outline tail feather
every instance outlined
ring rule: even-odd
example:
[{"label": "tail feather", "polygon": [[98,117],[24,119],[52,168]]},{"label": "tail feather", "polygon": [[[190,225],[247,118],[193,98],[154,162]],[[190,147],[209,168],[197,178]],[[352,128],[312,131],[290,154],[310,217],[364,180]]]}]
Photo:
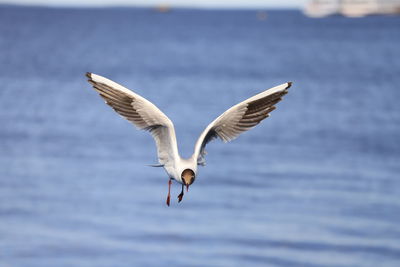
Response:
[{"label": "tail feather", "polygon": [[164,167],[164,164],[149,164],[146,166],[155,167]]}]

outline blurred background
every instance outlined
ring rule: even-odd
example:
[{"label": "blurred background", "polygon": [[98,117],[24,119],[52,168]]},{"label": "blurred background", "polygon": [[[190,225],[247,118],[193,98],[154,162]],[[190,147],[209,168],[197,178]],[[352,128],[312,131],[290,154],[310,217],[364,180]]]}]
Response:
[{"label": "blurred background", "polygon": [[[400,20],[397,1],[278,1],[190,1],[83,1],[22,1],[0,1],[0,266],[367,266],[400,266],[400,88]],[[181,186],[174,184],[172,207],[165,206],[168,178],[164,170],[145,166],[156,162],[156,149],[150,134],[136,130],[104,103],[87,82],[84,74],[88,71],[102,75],[120,83],[152,101],[171,118],[175,125],[181,156],[190,156],[196,139],[207,124],[231,106],[263,90],[288,81],[294,82],[292,88],[268,119],[228,145],[216,140],[208,145],[207,167],[199,169],[198,178],[180,204],[176,201]]]}]

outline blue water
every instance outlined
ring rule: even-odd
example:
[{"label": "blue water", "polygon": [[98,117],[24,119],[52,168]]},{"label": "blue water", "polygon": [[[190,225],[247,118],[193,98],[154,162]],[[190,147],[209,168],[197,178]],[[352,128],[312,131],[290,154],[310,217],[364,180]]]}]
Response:
[{"label": "blue water", "polygon": [[[0,266],[296,266],[400,266],[400,17],[371,17],[356,19],[337,17],[310,19],[295,11],[267,11],[267,20],[257,20],[256,11],[173,10],[168,13],[158,13],[150,9],[50,9],[1,6],[0,14]],[[164,170],[145,166],[156,162],[156,150],[151,136],[134,128],[110,109],[90,87],[83,74],[87,71],[101,74],[130,88],[152,101],[171,118],[175,125],[181,154],[186,157],[191,154],[195,140],[206,125],[230,106],[267,88],[289,81],[294,81],[290,92],[266,121],[228,145],[217,141],[208,145],[207,166],[203,168],[181,204],[175,201],[181,187],[174,183],[172,207],[165,206],[168,180]]]}]

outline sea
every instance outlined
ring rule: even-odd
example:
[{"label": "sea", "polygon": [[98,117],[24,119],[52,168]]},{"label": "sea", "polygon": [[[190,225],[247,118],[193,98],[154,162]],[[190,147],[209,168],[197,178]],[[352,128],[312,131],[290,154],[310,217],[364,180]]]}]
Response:
[{"label": "sea", "polygon": [[[56,8],[12,6],[2,5],[0,9],[0,267],[133,266],[393,266],[400,266],[400,16],[389,16],[308,18],[296,10],[243,10],[120,8]],[[165,205],[169,178],[163,169],[147,166],[158,163],[153,139],[147,132],[138,130],[108,107],[87,82],[85,72],[92,72],[114,80],[153,102],[174,122],[181,156],[191,156],[197,137],[209,123],[231,106],[268,88],[290,81],[294,83],[270,117],[229,144],[216,140],[208,144],[207,166],[199,168],[196,180],[179,204],[176,198],[182,187],[173,183],[171,206]]]}]

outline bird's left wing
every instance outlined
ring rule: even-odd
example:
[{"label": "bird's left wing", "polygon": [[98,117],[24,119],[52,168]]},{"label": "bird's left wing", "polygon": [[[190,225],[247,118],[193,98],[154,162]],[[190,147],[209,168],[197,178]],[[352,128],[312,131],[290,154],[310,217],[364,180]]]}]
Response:
[{"label": "bird's left wing", "polygon": [[258,124],[264,119],[268,117],[270,112],[275,109],[275,104],[278,103],[287,92],[292,83],[290,82],[274,87],[256,95],[230,108],[208,125],[206,129],[202,133],[196,143],[194,151],[193,157],[197,159],[197,165],[205,165],[205,153],[206,155],[205,147],[210,141],[216,138],[219,138],[225,142],[229,142],[237,137],[242,133],[252,128]]},{"label": "bird's left wing", "polygon": [[105,101],[110,106],[123,117],[134,124],[137,128],[149,131],[155,140],[157,146],[158,158],[160,164],[165,165],[174,161],[178,156],[178,152],[175,132],[173,124],[170,119],[153,104],[144,98],[128,89],[102,76],[91,73],[87,73],[88,80],[93,86],[93,87]]}]

